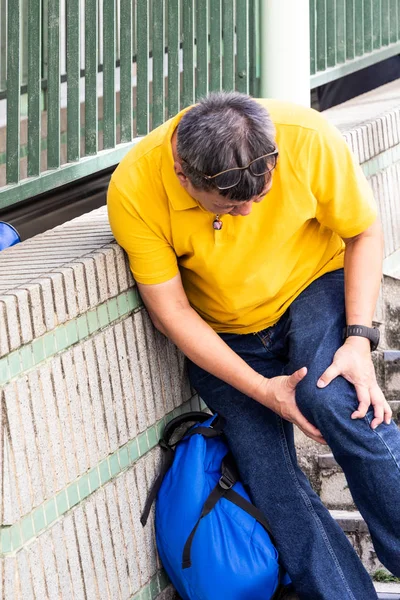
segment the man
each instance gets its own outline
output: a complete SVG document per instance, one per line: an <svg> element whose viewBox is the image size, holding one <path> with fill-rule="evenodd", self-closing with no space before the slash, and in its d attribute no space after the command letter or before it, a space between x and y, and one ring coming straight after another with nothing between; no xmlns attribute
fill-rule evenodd
<svg viewBox="0 0 400 600"><path fill-rule="evenodd" d="M282 560L301 600L369 600L377 597L370 579L343 533L313 491L296 462L292 423L317 442L328 443L345 473L354 499L368 524L380 560L396 575L400 576L400 433L391 419L391 410L378 386L371 360L371 345L376 343L372 320L381 278L382 234L370 188L338 131L314 111L275 101L257 101L237 93L215 93L156 129L128 153L113 175L108 194L109 218L114 235L129 256L130 266L154 325L188 356L190 381L209 406L225 418L225 432L244 481L257 505L269 520ZM357 328L342 334L346 324Z"/></svg>

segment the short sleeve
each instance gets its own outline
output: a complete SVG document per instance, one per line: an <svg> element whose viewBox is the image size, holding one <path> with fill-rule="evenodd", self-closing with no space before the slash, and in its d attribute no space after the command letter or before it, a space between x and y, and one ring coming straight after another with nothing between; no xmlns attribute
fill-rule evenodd
<svg viewBox="0 0 400 600"><path fill-rule="evenodd" d="M310 183L312 192L317 202L316 218L320 223L333 231L343 238L348 238L356 236L368 228L375 220L377 216L377 209L371 188L353 154L339 131L321 116L321 127L314 135L314 139L310 146L309 167L311 175Z"/></svg>
<svg viewBox="0 0 400 600"><path fill-rule="evenodd" d="M166 238L161 233L156 231L138 212L131 201L120 191L115 183L111 180L107 196L108 215L112 232L117 242L127 253L132 274L137 282L145 284L153 284L162 283L171 279L178 273L176 254Z"/></svg>

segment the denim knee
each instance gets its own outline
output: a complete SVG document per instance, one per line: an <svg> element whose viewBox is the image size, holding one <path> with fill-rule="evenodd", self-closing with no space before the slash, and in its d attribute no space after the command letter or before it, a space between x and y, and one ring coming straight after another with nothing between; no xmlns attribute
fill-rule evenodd
<svg viewBox="0 0 400 600"><path fill-rule="evenodd" d="M299 408L306 418L316 425L319 429L340 425L342 428L347 422L350 426L351 414L358 408L358 402L356 392L354 386L340 376L335 379L325 388L317 388L317 382L321 374L317 374L309 372L306 377L296 388L296 400Z"/></svg>

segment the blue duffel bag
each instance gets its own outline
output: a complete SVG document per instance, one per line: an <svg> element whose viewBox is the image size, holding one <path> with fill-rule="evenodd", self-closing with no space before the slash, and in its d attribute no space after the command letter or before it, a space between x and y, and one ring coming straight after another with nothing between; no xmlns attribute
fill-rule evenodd
<svg viewBox="0 0 400 600"><path fill-rule="evenodd" d="M20 242L21 240L19 235L17 231L13 226L6 222L0 221L0 251L10 247Z"/></svg>
<svg viewBox="0 0 400 600"><path fill-rule="evenodd" d="M200 412L182 414L167 424L160 445L164 451L164 465L150 492L141 520L145 526L153 500L157 497L155 521L157 548L164 567L171 581L183 600L276 600L284 595L284 584L291 582L279 564L278 553L271 539L268 524L264 516L252 503L238 477L234 461L224 438L219 417Z"/></svg>

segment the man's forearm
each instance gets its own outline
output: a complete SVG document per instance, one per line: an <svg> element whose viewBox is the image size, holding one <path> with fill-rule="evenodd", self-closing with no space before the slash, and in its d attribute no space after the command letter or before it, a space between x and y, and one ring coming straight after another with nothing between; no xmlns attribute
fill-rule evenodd
<svg viewBox="0 0 400 600"><path fill-rule="evenodd" d="M377 220L367 231L352 239L346 240L345 261L344 265L345 275L346 318L348 326L354 324L371 326L380 287L382 272L383 246L383 237L381 227Z"/></svg>
<svg viewBox="0 0 400 600"><path fill-rule="evenodd" d="M218 335L190 306L183 309L169 318L166 314L158 325L158 329L173 341L188 358L203 369L229 384L253 399L259 400L259 390L265 378L253 369L221 339Z"/></svg>

